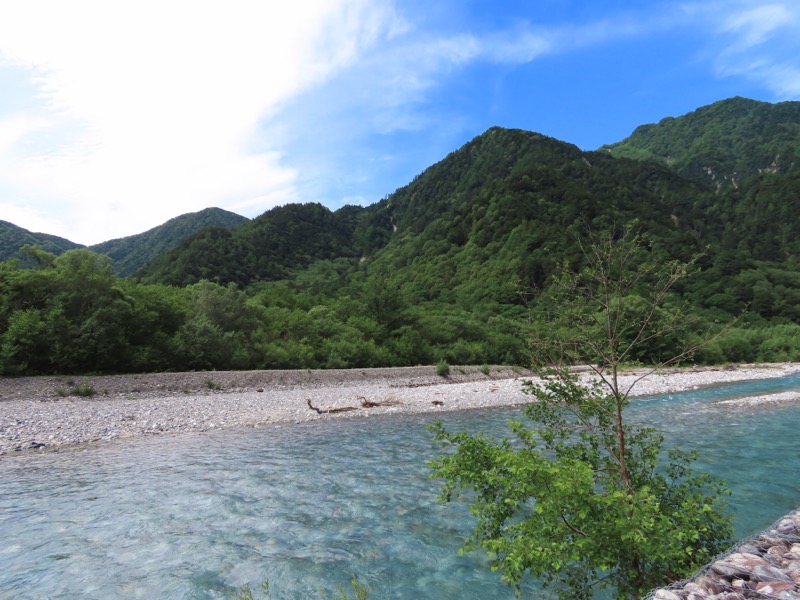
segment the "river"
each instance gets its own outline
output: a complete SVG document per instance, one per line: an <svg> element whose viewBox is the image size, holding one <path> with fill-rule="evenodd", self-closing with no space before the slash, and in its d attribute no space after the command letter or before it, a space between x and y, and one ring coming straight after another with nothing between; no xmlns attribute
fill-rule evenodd
<svg viewBox="0 0 800 600"><path fill-rule="evenodd" d="M239 586L269 579L273 600L320 598L355 575L372 590L370 599L510 599L514 596L478 553L459 557L457 550L474 524L465 504L437 504L438 482L431 480L425 462L440 452L425 427L433 416L413 415L322 421L293 425L125 440L89 448L0 458L0 599L77 598L172 598L195 599L228 598ZM717 404L718 400L800 389L800 374L785 378L740 383L633 400L630 418L663 429L669 442L700 451L698 466L722 477L734 493L729 500L739 538L755 533L800 504L800 404L738 408ZM521 410L508 408L437 415L449 429L477 429L503 435L507 419L519 416Z"/></svg>

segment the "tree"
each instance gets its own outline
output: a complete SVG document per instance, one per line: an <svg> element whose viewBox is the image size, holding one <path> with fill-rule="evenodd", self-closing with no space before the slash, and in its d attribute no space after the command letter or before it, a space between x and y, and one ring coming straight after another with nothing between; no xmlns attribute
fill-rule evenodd
<svg viewBox="0 0 800 600"><path fill-rule="evenodd" d="M640 598L651 588L684 577L712 559L728 544L733 529L721 498L726 492L721 482L690 467L696 455L671 448L664 462L663 436L654 429L632 425L624 417L633 385L623 386L619 371L622 364L638 358L651 360L637 381L653 370L689 357L697 345L687 341L687 316L682 307L672 302L670 292L689 271L691 264L663 261L640 239L628 234L584 247L585 267L576 273L564 270L551 288L553 294L540 315L551 335L539 341L537 360L539 379L526 382L523 389L535 398L523 411L531 426L516 420L509 425L514 437L497 440L481 434L451 433L438 423L432 427L439 442L451 452L431 462L435 475L444 480L441 498L447 502L469 488L474 491L471 509L479 523L464 549L484 548L491 555L493 567L518 590L526 572L539 579L548 592L562 599L589 599L601 588L615 588L616 598ZM666 336L684 344L665 360L660 343ZM591 359L590 378L581 378L572 365Z"/></svg>

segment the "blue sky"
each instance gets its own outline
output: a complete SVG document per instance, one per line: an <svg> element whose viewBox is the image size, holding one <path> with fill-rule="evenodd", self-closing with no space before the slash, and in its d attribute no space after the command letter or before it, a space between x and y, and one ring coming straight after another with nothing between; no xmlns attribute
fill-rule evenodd
<svg viewBox="0 0 800 600"><path fill-rule="evenodd" d="M334 209L348 203L371 204L405 184L420 172L493 125L536 131L590 149L625 138L635 127L737 95L772 102L800 99L800 4L795 0L604 1L588 0L295 0L291 3L239 0L200 3L182 0L109 1L103 0L0 0L0 218L31 230L55 234L86 244L138 233L178 215L216 205L251 218L280 203L315 201Z"/></svg>

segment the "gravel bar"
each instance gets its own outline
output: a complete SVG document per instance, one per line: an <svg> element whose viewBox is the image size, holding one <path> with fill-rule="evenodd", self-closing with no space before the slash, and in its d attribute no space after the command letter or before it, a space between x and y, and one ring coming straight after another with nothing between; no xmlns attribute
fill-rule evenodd
<svg viewBox="0 0 800 600"><path fill-rule="evenodd" d="M0 378L0 455L10 456L29 451L52 451L74 446L152 434L175 434L241 427L255 427L275 422L294 423L327 418L364 418L372 415L450 411L522 404L531 400L521 389L522 381L531 377L531 372L507 367L452 367L448 377L437 376L435 367L333 370L308 370L169 373L101 376ZM632 392L638 395L672 392L725 382L778 377L800 372L800 363L783 363L771 365L744 365L715 368L678 369L651 374L637 382ZM643 370L623 375L622 385L630 385L644 374Z"/></svg>

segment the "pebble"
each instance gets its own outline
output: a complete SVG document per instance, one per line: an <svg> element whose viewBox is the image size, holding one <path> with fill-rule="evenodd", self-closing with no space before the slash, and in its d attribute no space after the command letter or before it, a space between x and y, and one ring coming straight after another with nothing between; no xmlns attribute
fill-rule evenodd
<svg viewBox="0 0 800 600"><path fill-rule="evenodd" d="M475 367L467 367L475 371L461 378L441 378L433 374L420 374L422 368L349 372L310 372L305 381L291 373L284 376L296 378L292 384L276 382L216 390L170 391L162 383L144 392L130 391L97 395L90 398L48 396L27 378L23 397L13 391L14 380L0 378L0 384L13 390L0 396L0 455L27 450L57 449L100 440L108 441L153 434L174 434L284 422L297 424L322 418L354 418L384 414L435 412L517 405L529 402L531 397L522 391L523 378L509 368L496 368L488 378ZM652 374L637 383L634 392L640 395L668 392L725 381L777 377L800 371L800 365L790 363L768 367L682 371L665 374ZM326 409L356 407L348 412L317 414L307 407L309 397L319 407ZM631 384L641 373L634 373L620 377L622 387ZM215 374L183 374L196 377L222 379L223 373ZM127 385L140 380L138 375L116 376L126 379ZM244 374L228 373L229 377L257 377L258 373L248 372ZM362 398L384 406L361 407ZM41 378L42 384L56 385L52 378Z"/></svg>

